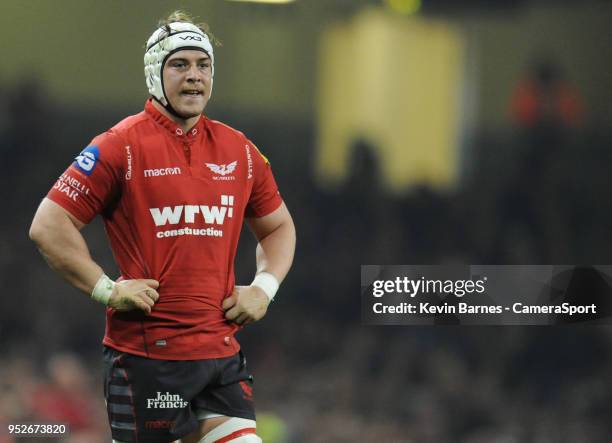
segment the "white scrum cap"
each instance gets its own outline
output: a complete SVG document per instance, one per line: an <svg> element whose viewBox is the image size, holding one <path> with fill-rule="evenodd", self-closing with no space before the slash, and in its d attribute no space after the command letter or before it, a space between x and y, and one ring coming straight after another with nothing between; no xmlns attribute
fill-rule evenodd
<svg viewBox="0 0 612 443"><path fill-rule="evenodd" d="M211 58L212 77L214 77L214 58L212 45L207 35L200 29L192 23L182 22L174 22L157 29L150 37L147 42L144 58L144 71L149 93L158 100L165 106L168 106L168 101L165 94L162 77L162 71L165 63L169 56L177 51L190 49L203 51ZM212 93L212 78L211 81L211 89L210 93Z"/></svg>

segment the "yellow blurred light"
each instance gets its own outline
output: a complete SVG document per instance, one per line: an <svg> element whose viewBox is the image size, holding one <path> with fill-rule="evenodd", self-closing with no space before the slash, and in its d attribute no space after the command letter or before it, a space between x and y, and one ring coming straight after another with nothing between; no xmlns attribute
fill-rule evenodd
<svg viewBox="0 0 612 443"><path fill-rule="evenodd" d="M294 2L296 0L228 0L226 1L239 2L257 3L268 4L285 4Z"/></svg>
<svg viewBox="0 0 612 443"><path fill-rule="evenodd" d="M409 15L416 14L420 10L421 6L421 0L385 0L386 5L395 12L405 15Z"/></svg>

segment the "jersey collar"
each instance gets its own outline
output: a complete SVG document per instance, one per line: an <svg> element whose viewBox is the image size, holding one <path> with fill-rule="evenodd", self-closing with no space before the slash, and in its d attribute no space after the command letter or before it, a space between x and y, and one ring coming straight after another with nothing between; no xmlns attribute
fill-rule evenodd
<svg viewBox="0 0 612 443"><path fill-rule="evenodd" d="M186 133L173 121L161 113L153 104L150 98L145 104L145 112L155 121L165 128L172 134L178 137L187 137L192 138L196 136L204 130L206 117L202 116L200 118L194 126Z"/></svg>

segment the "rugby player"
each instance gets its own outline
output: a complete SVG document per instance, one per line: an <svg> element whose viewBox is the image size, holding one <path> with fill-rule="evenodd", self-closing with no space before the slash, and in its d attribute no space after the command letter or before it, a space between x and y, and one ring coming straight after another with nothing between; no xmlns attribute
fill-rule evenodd
<svg viewBox="0 0 612 443"><path fill-rule="evenodd" d="M292 263L295 246L295 229L290 215L280 196L269 162L241 132L203 115L213 89L214 57L208 26L194 23L189 15L178 10L164 20L148 39L144 59L146 83L151 96L141 113L126 118L106 132L95 137L60 177L37 209L29 233L52 269L73 285L106 306L106 331L104 339L105 397L112 436L115 442L216 442L249 443L262 442L255 432L256 425L252 394L252 378L247 371L245 359L234 336L238 329L262 318ZM121 274L117 280L110 278L92 258L80 230L98 214L102 215L107 235ZM259 243L256 249L256 274L250 286L235 286L234 261L241 228L245 220Z"/></svg>

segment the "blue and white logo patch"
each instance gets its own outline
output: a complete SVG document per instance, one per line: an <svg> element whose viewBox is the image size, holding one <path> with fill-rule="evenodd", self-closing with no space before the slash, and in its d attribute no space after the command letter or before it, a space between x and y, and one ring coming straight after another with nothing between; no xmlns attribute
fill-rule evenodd
<svg viewBox="0 0 612 443"><path fill-rule="evenodd" d="M92 173L95 168L97 161L99 157L99 148L95 145L90 145L85 148L75 159L74 166L88 176Z"/></svg>

